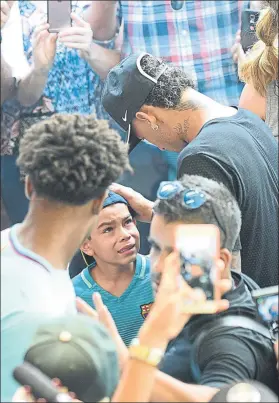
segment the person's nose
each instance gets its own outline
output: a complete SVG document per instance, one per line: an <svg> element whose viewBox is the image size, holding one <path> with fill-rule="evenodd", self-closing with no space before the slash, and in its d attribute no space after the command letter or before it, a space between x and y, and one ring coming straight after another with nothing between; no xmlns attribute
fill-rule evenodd
<svg viewBox="0 0 279 403"><path fill-rule="evenodd" d="M123 227L121 227L119 237L120 235L120 241L126 241L130 239L131 237L131 236L128 230Z"/></svg>

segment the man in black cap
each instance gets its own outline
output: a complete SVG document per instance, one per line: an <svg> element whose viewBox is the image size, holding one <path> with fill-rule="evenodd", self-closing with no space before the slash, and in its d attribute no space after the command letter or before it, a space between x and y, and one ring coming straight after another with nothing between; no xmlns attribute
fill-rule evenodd
<svg viewBox="0 0 279 403"><path fill-rule="evenodd" d="M240 255L237 251L241 250L242 270L256 281L263 287L278 284L277 266L278 262L278 215L278 145L271 132L261 119L251 112L222 105L195 90L193 81L188 74L169 64L162 63L159 59L148 54L133 54L125 59L110 71L105 84L102 101L106 110L126 132L131 151L141 139L146 139L161 149L180 152L178 163L178 178L185 174L200 175L224 184L231 192L237 200L242 213L242 229L234 249L234 269L240 269ZM152 203L144 201L139 195L120 186L111 189L121 194L146 222L151 221Z"/></svg>

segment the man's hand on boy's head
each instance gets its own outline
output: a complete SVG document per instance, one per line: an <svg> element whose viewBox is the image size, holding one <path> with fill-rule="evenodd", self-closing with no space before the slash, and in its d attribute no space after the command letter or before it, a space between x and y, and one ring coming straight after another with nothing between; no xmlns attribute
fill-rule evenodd
<svg viewBox="0 0 279 403"><path fill-rule="evenodd" d="M114 192L125 198L132 209L136 212L137 216L135 217L138 221L145 222L150 222L152 218L152 211L154 204L153 202L147 199L139 193L129 187L124 186L113 182L109 189Z"/></svg>

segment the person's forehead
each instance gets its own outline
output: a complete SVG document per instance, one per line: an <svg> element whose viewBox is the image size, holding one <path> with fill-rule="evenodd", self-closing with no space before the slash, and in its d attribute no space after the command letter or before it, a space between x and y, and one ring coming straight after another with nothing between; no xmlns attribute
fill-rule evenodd
<svg viewBox="0 0 279 403"><path fill-rule="evenodd" d="M175 237L177 226L181 224L179 222L167 223L162 216L155 214L152 220L150 230L150 238L154 241L160 245L174 246L175 244Z"/></svg>
<svg viewBox="0 0 279 403"><path fill-rule="evenodd" d="M99 214L99 224L104 221L110 221L124 218L130 214L129 210L127 205L123 203L116 203L103 208Z"/></svg>

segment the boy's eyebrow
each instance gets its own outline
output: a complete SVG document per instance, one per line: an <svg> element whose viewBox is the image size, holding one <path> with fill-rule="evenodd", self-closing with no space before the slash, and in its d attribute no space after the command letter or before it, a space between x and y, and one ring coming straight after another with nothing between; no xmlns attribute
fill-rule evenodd
<svg viewBox="0 0 279 403"><path fill-rule="evenodd" d="M97 228L98 229L104 226L106 226L110 225L115 222L115 220L111 220L111 221L101 223Z"/></svg>
<svg viewBox="0 0 279 403"><path fill-rule="evenodd" d="M97 228L98 229L104 226L107 226L112 224L117 220L109 220L111 221L104 222L100 224ZM131 215L132 214L129 214L123 218L122 217L122 221L126 221L128 218L132 218Z"/></svg>

